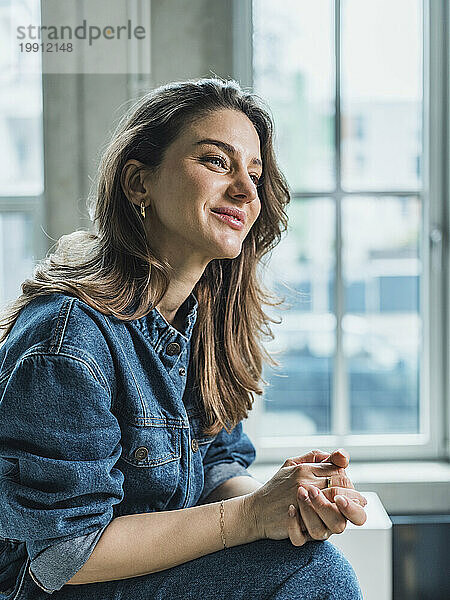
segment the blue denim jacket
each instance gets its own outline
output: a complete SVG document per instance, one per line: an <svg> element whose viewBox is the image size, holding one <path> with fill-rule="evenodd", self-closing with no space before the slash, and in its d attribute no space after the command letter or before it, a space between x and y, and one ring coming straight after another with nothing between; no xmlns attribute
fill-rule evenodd
<svg viewBox="0 0 450 600"><path fill-rule="evenodd" d="M35 300L25 307L0 350L0 596L12 590L21 566L30 557L29 573L40 588L49 593L60 589L86 562L107 525L117 516L190 507L202 502L217 486L234 476L250 474L245 469L255 460L255 448L239 423L229 435L224 428L217 436L205 437L201 432L202 415L201 404L190 378L190 339L197 315L198 301L192 292L183 304L184 323L180 331L171 326L155 307L146 317L129 322L103 315L75 297L56 293Z"/></svg>

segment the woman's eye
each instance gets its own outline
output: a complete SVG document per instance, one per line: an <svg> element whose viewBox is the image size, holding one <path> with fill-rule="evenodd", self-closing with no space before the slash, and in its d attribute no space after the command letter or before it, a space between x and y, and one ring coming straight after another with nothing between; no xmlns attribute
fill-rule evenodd
<svg viewBox="0 0 450 600"><path fill-rule="evenodd" d="M209 163L214 164L218 163L218 166L225 168L227 167L226 161L222 157L216 156L212 157L204 157L202 160ZM257 187L260 183L261 179L256 175L251 175L251 179L252 178L255 185Z"/></svg>
<svg viewBox="0 0 450 600"><path fill-rule="evenodd" d="M221 167L225 168L226 166L225 160L223 158L219 157L206 157L202 160L204 160L213 164L214 164L214 161L217 161Z"/></svg>

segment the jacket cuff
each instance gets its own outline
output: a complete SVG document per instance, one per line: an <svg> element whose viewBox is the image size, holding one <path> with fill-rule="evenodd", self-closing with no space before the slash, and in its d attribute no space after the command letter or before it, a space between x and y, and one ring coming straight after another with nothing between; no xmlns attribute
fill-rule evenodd
<svg viewBox="0 0 450 600"><path fill-rule="evenodd" d="M31 577L39 588L50 594L61 589L81 568L86 562L92 553L103 532L109 524L98 530L82 536L55 544L45 549L31 561L28 570Z"/></svg>
<svg viewBox="0 0 450 600"><path fill-rule="evenodd" d="M210 493L220 485L229 479L238 476L247 476L252 477L242 465L236 462L232 462L230 463L219 463L212 466L205 472L205 477L203 490L198 503L200 503L204 501Z"/></svg>

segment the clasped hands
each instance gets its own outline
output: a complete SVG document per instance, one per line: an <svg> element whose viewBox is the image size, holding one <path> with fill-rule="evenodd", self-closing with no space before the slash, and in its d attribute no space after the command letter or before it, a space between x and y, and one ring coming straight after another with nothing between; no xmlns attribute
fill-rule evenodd
<svg viewBox="0 0 450 600"><path fill-rule="evenodd" d="M363 507L367 504L366 500L355 488L345 472L345 468L349 465L349 456L343 449L335 451L331 454L318 450L313 450L302 456L285 460L284 467L304 465L304 473L300 475L301 483L298 487L297 494L297 506L289 505L288 527L288 534L293 545L300 546L308 541L317 540L324 540L334 533L342 533L345 529L348 520L357 525L363 525L367 517ZM330 487L327 487L327 477L331 478ZM310 483L306 483L309 477Z"/></svg>

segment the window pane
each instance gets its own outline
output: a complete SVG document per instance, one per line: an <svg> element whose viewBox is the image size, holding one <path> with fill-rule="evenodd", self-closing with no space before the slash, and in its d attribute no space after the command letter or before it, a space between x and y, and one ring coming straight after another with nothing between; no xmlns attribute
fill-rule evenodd
<svg viewBox="0 0 450 600"><path fill-rule="evenodd" d="M33 253L31 245L33 237L32 217L29 213L9 212L0 213L0 306L16 298L21 294L21 290L20 286L23 281L32 274L33 266Z"/></svg>
<svg viewBox="0 0 450 600"><path fill-rule="evenodd" d="M421 263L419 257L419 236L421 217L421 204L417 198L373 198L351 197L343 200L343 260L346 312L343 321L343 343L349 381L352 433L417 433L419 429L419 349L421 340L420 287Z"/></svg>
<svg viewBox="0 0 450 600"><path fill-rule="evenodd" d="M0 151L2 158L0 165L0 195L5 196L17 196L40 195L43 190L42 119L42 87L40 69L40 53L36 51L36 73L26 72L20 60L21 54L18 50L13 56L11 49L13 44L11 26L11 10L14 9L15 18L22 23L39 23L40 5L39 0L14 0L14 4L9 0L0 0L0 27L4 35L0 35Z"/></svg>
<svg viewBox="0 0 450 600"><path fill-rule="evenodd" d="M419 189L421 185L422 121L422 27L421 0L376 0L342 0L342 81L341 85L342 143L342 186L348 190L380 190Z"/></svg>
<svg viewBox="0 0 450 600"><path fill-rule="evenodd" d="M254 90L267 101L274 116L276 129L276 149L280 164L288 179L293 191L328 191L333 189L335 184L334 167L334 23L333 2L325 0L258 0L253 3L253 68Z"/></svg>
<svg viewBox="0 0 450 600"><path fill-rule="evenodd" d="M289 207L289 223L288 234L274 250L264 281L281 297L285 297L288 310L265 310L278 320L282 318L282 324L271 326L276 339L266 345L268 350L281 364L279 368L266 368L263 377L271 385L264 388L264 414L262 420L262 435L275 436L323 433L330 433L333 371L333 357L335 352L336 320L330 309L330 283L334 271L335 215L334 203L331 199L295 200Z"/></svg>

